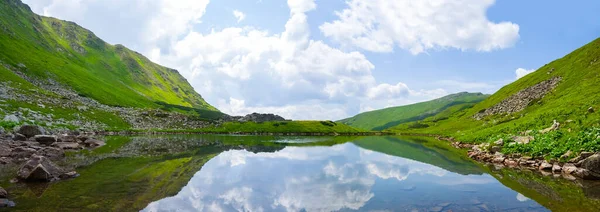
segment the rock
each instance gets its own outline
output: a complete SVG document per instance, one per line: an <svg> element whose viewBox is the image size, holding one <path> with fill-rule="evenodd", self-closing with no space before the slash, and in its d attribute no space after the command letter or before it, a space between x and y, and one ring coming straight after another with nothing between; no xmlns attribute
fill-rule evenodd
<svg viewBox="0 0 600 212"><path fill-rule="evenodd" d="M253 113L242 117L243 116L227 116L223 117L223 121L234 121L245 122L249 121L256 122L277 121L286 121L286 119L280 116L273 114L267 114Z"/></svg>
<svg viewBox="0 0 600 212"><path fill-rule="evenodd" d="M588 170L583 168L577 168L577 170L571 174L573 174L573 175L586 180L596 180L600 179L600 176L594 174Z"/></svg>
<svg viewBox="0 0 600 212"><path fill-rule="evenodd" d="M15 203L11 201L7 200L9 199L0 198L0 208L14 207L15 205Z"/></svg>
<svg viewBox="0 0 600 212"><path fill-rule="evenodd" d="M8 115L4 117L3 121L8 122L20 122L20 119L15 115Z"/></svg>
<svg viewBox="0 0 600 212"><path fill-rule="evenodd" d="M496 141L493 143L497 146L503 146L504 144L504 140L502 139L500 139Z"/></svg>
<svg viewBox="0 0 600 212"><path fill-rule="evenodd" d="M562 168L562 173L571 175L572 174L577 170L577 168L574 164L570 163L566 163Z"/></svg>
<svg viewBox="0 0 600 212"><path fill-rule="evenodd" d="M561 155L561 157L559 158L565 159L571 157L572 153L573 154L571 150L568 150L565 154Z"/></svg>
<svg viewBox="0 0 600 212"><path fill-rule="evenodd" d="M19 133L27 137L28 138L32 137L36 135L41 135L45 134L45 129L39 126L31 125L24 125L15 129L15 133Z"/></svg>
<svg viewBox="0 0 600 212"><path fill-rule="evenodd" d="M509 167L517 167L519 164L518 165L517 161L511 159L507 159L506 161L505 159L505 165Z"/></svg>
<svg viewBox="0 0 600 212"><path fill-rule="evenodd" d="M0 188L0 198L7 198L8 194L8 192L4 189L1 187Z"/></svg>
<svg viewBox="0 0 600 212"><path fill-rule="evenodd" d="M492 161L494 163L503 163L506 158L503 156L495 156Z"/></svg>
<svg viewBox="0 0 600 212"><path fill-rule="evenodd" d="M38 150L35 154L37 155L44 156L51 160L59 160L64 158L65 157L65 153L62 149L53 147L45 147L45 148Z"/></svg>
<svg viewBox="0 0 600 212"><path fill-rule="evenodd" d="M27 139L27 137L21 134L17 133L16 132L13 136L13 140L16 141L26 141Z"/></svg>
<svg viewBox="0 0 600 212"><path fill-rule="evenodd" d="M500 152L502 148L501 146L493 146L490 148L490 152L493 153Z"/></svg>
<svg viewBox="0 0 600 212"><path fill-rule="evenodd" d="M64 173L64 171L53 163L50 160L43 156L35 155L21 167L18 172L18 178L22 180L31 181L53 181L59 179L60 175Z"/></svg>
<svg viewBox="0 0 600 212"><path fill-rule="evenodd" d="M57 142L52 145L54 146L61 149L66 150L79 150L83 148L77 143L65 142Z"/></svg>
<svg viewBox="0 0 600 212"><path fill-rule="evenodd" d="M97 147L105 145L105 142L99 140L93 139L88 139L83 143L87 146L90 147Z"/></svg>
<svg viewBox="0 0 600 212"><path fill-rule="evenodd" d="M544 162L543 161L541 165L540 163L539 170L551 170L553 167L553 165L545 161Z"/></svg>
<svg viewBox="0 0 600 212"><path fill-rule="evenodd" d="M576 156L578 157L573 158L568 161L570 163L577 163L582 160L583 160L580 156Z"/></svg>
<svg viewBox="0 0 600 212"><path fill-rule="evenodd" d="M527 144L535 139L534 138L533 136L515 136L511 138L517 143L520 144Z"/></svg>
<svg viewBox="0 0 600 212"><path fill-rule="evenodd" d="M77 172L73 171L69 172L67 172L63 174L60 175L60 178L63 179L75 178L79 176L79 174Z"/></svg>
<svg viewBox="0 0 600 212"><path fill-rule="evenodd" d="M84 142L88 139L90 138L86 136L77 136L77 139L82 142Z"/></svg>
<svg viewBox="0 0 600 212"><path fill-rule="evenodd" d="M560 126L560 123L555 120L553 120L553 123L551 127L538 131L543 134L548 133L548 132L558 130Z"/></svg>
<svg viewBox="0 0 600 212"><path fill-rule="evenodd" d="M559 173L561 172L562 168L559 164L555 163L552 167L552 172L555 173Z"/></svg>
<svg viewBox="0 0 600 212"><path fill-rule="evenodd" d="M10 156L12 151L9 145L8 144L0 143L0 157L8 157Z"/></svg>
<svg viewBox="0 0 600 212"><path fill-rule="evenodd" d="M585 159L588 158L588 157L593 155L595 153L589 152L581 152L580 155L581 159Z"/></svg>
<svg viewBox="0 0 600 212"><path fill-rule="evenodd" d="M0 135L5 134L5 129L4 128L0 126Z"/></svg>
<svg viewBox="0 0 600 212"><path fill-rule="evenodd" d="M588 170L594 174L600 176L600 153L596 153L586 158L583 162L581 166L583 168Z"/></svg>
<svg viewBox="0 0 600 212"><path fill-rule="evenodd" d="M26 147L15 147L17 148L13 148L11 152L11 156L10 157L16 160L25 160L27 159L37 152L35 149Z"/></svg>
<svg viewBox="0 0 600 212"><path fill-rule="evenodd" d="M587 113L594 113L595 111L593 107L589 107L587 111L589 112Z"/></svg>
<svg viewBox="0 0 600 212"><path fill-rule="evenodd" d="M53 135L37 135L33 137L38 142L43 145L45 145L49 146L56 142L57 142L57 137Z"/></svg>
<svg viewBox="0 0 600 212"><path fill-rule="evenodd" d="M78 141L77 136L71 135L67 135L63 136L59 136L57 142L66 142L77 143Z"/></svg>

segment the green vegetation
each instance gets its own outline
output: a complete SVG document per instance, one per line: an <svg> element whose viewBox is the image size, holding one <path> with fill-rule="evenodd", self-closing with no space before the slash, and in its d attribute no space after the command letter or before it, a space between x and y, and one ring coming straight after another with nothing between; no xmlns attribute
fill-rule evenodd
<svg viewBox="0 0 600 212"><path fill-rule="evenodd" d="M470 108L466 108L449 114L446 119L428 120L404 123L388 129L388 131L406 133L437 134L452 137L464 142L491 142L500 138L510 140L512 136L528 131L535 137L535 141L521 145L512 146L504 148L505 153L524 153L529 155L556 158L570 150L576 153L583 151L598 151L600 140L598 136L598 129L600 125L600 113L595 110L600 109L600 74L600 38L561 58L545 65L534 72L502 88L497 92L486 99ZM548 93L542 98L532 102L522 111L512 114L498 114L485 117L481 120L477 120L472 116L499 103L516 93L553 77L561 77L562 79L554 90ZM545 134L536 133L552 125L554 119L560 123L560 127L558 131Z"/></svg>
<svg viewBox="0 0 600 212"><path fill-rule="evenodd" d="M194 130L195 132L218 133L357 133L366 132L366 131L354 128L344 124L327 121L273 121L269 122L225 122L220 125Z"/></svg>
<svg viewBox="0 0 600 212"><path fill-rule="evenodd" d="M480 93L465 93L452 94L438 99L425 102L418 103L410 105L394 107L362 113L350 118L344 119L337 122L343 123L353 127L369 130L384 130L402 123L425 120L425 119L433 121L446 119L453 112L470 107L483 100L488 96Z"/></svg>
<svg viewBox="0 0 600 212"><path fill-rule="evenodd" d="M128 49L121 45L109 45L97 37L91 32L73 23L52 18L39 16L33 13L29 7L17 0L7 0L0 3L0 55L0 62L4 66L0 69L1 81L10 81L12 85L28 90L39 89L18 75L23 74L34 80L45 80L50 79L75 91L81 96L90 97L106 105L142 108L163 108L170 109L179 106L178 110L186 110L191 107L191 113L199 113L205 111L217 111L217 109L207 103L176 70L166 68L152 62L141 54Z"/></svg>

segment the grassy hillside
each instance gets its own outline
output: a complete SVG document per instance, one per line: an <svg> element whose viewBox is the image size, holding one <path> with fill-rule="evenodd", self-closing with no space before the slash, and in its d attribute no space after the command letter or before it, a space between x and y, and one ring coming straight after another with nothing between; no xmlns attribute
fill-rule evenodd
<svg viewBox="0 0 600 212"><path fill-rule="evenodd" d="M431 120L442 120L447 118L449 114L455 111L470 107L483 100L488 96L480 93L468 93L464 92L446 96L441 98L425 102L418 103L410 105L394 107L362 113L350 118L337 121L358 128L372 130L382 130L404 123L422 120L427 118L431 118Z"/></svg>
<svg viewBox="0 0 600 212"><path fill-rule="evenodd" d="M31 88L35 87L21 78L23 74L33 80L51 80L76 91L81 96L90 97L104 104L114 106L144 108L162 108L175 106L214 111L218 110L207 103L176 70L171 69L155 64L142 55L121 45L111 45L103 41L92 33L74 23L37 15L32 12L29 7L18 0L3 0L0 4L0 62L4 66L0 70L1 81L10 81Z"/></svg>
<svg viewBox="0 0 600 212"><path fill-rule="evenodd" d="M463 141L480 142L489 141L531 130L537 140L527 145L515 147L507 151L526 152L535 154L555 157L569 150L579 151L583 149L593 151L600 151L600 129L600 115L598 111L600 107L600 57L600 38L586 45L561 58L543 66L536 71L504 87L485 100L469 109L451 115L448 119L436 122L431 121L419 123L420 128L412 127L416 123L405 123L390 129L392 131L403 132L435 133L454 137ZM510 114L497 114L484 117L480 120L474 119L474 115L492 107L520 91L555 77L560 77L561 79L557 86L543 97L531 102L524 110ZM552 125L554 119L561 123L560 130L542 135L536 132Z"/></svg>

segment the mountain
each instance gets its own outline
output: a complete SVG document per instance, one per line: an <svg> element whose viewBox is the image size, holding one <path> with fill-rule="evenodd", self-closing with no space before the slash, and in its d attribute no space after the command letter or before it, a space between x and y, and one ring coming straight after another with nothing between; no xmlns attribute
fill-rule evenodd
<svg viewBox="0 0 600 212"><path fill-rule="evenodd" d="M536 141L518 151L531 151L540 155L546 155L559 156L569 150L577 152L583 150L598 151L600 147L600 113L597 111L600 107L600 39L597 39L561 58L544 65L536 71L527 75L504 87L483 101L459 113L452 114L448 119L436 122L431 121L418 123L422 127L414 127L415 122L402 124L388 130L399 132L411 132L440 134L454 137L462 141L475 142L490 141L506 135L530 134L535 137ZM549 128L553 125L557 128Z"/></svg>
<svg viewBox="0 0 600 212"><path fill-rule="evenodd" d="M26 75L29 81L40 79L50 79L73 90L82 96L90 97L103 104L122 107L159 108L170 105L217 111L217 109L207 103L177 71L154 63L142 55L121 45L112 45L105 42L96 36L90 31L79 26L75 23L37 15L33 13L29 7L18 0L5 0L0 3L0 58L3 67L1 73L5 81L16 75Z"/></svg>
<svg viewBox="0 0 600 212"><path fill-rule="evenodd" d="M489 96L479 93L473 93L461 92L463 93L452 94L438 99L409 105L394 107L371 111L359 114L353 117L337 121L357 128L372 130L384 130L399 124L410 122L423 120L429 118L434 121L446 119L448 115L456 111L460 111L466 108L469 108Z"/></svg>
<svg viewBox="0 0 600 212"><path fill-rule="evenodd" d="M154 63L144 56L121 45L112 45L105 42L86 29L79 26L75 23L37 15L25 4L18 0L5 0L0 3L0 127L12 127L16 123L31 122L42 125L62 126L68 128L80 127L90 129L131 129L201 127L207 124L200 121L219 119L225 115L204 100L178 71Z"/></svg>

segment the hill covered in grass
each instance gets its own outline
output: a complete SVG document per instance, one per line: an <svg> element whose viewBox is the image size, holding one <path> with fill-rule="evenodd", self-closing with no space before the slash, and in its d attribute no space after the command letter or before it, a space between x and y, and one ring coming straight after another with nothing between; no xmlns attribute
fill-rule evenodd
<svg viewBox="0 0 600 212"><path fill-rule="evenodd" d="M7 128L26 122L54 128L109 129L156 128L158 124L148 125L144 120L152 120L156 123L175 128L184 127L197 127L205 125L202 121L219 119L225 115L204 100L178 71L154 63L144 56L121 45L111 45L96 36L90 31L74 23L53 18L40 16L32 12L30 8L19 0L6 0L0 3L0 126ZM4 118L15 115L19 117ZM154 113L160 116L151 117ZM166 112L152 112L157 110ZM190 121L196 124L189 125Z"/></svg>
<svg viewBox="0 0 600 212"><path fill-rule="evenodd" d="M408 105L388 108L366 112L337 122L347 124L353 127L369 130L384 130L400 124L428 119L432 121L437 121L445 119L452 113L468 108L483 100L489 96L479 93L470 93L465 92L461 93L453 94L444 97L429 101Z"/></svg>
<svg viewBox="0 0 600 212"><path fill-rule="evenodd" d="M396 132L411 132L440 134L453 137L459 140L469 142L487 142L500 138L510 140L512 135L529 135L535 137L534 141L524 145L516 145L504 149L508 152L522 152L542 156L558 157L570 150L577 152L584 150L589 151L600 151L600 83L600 39L597 39L561 58L544 65L536 71L504 87L483 101L468 109L450 115L448 119L437 121L423 121L419 123L419 127L414 127L416 122L400 124L388 130ZM558 130L543 133L539 131L548 128L553 124L555 119L559 124Z"/></svg>
<svg viewBox="0 0 600 212"><path fill-rule="evenodd" d="M103 104L114 106L146 108L161 108L165 105L172 105L214 111L218 110L207 103L176 70L164 67L154 63L142 55L121 45L111 45L98 38L90 31L81 27L74 23L37 15L32 12L29 7L18 0L5 0L0 3L0 58L3 67L2 74L3 81L21 81L17 78L24 78L30 80L50 80L56 83L72 89L80 95L94 99Z"/></svg>

